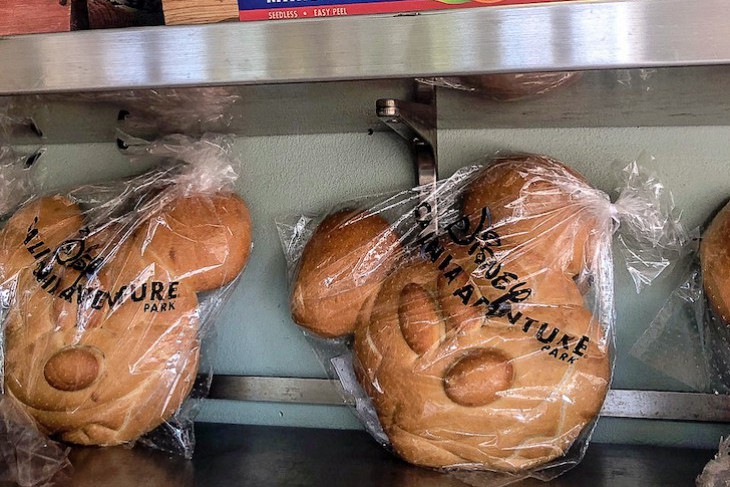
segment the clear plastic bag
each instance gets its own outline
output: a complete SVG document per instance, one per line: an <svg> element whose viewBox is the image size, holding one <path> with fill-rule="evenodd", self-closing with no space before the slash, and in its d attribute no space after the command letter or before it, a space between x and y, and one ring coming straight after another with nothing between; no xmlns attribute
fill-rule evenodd
<svg viewBox="0 0 730 487"><path fill-rule="evenodd" d="M35 487L57 485L68 479L72 469L71 465L68 459L68 449L50 440L38 430L32 418L11 398L3 394L0 398L0 482L13 482L22 487Z"/></svg>
<svg viewBox="0 0 730 487"><path fill-rule="evenodd" d="M4 361L4 325L0 322L0 482L12 482L23 487L35 487L54 484L66 480L71 469L68 459L68 451L42 434L33 421L12 398L4 393L3 379ZM40 148L34 156L17 153L7 142L17 120L9 98L0 98L0 214L4 214L30 195L35 188L30 173L29 166L44 152ZM0 309L0 320L5 315Z"/></svg>
<svg viewBox="0 0 730 487"><path fill-rule="evenodd" d="M730 436L729 438L721 439L718 452L712 460L706 465L701 474L696 478L696 487L724 487L730 484Z"/></svg>
<svg viewBox="0 0 730 487"><path fill-rule="evenodd" d="M650 325L631 350L631 354L649 366L699 392L730 393L730 301L728 297L730 264L730 205L726 205L708 221L706 228L694 230L692 239L684 247L683 266L676 268L680 282Z"/></svg>
<svg viewBox="0 0 730 487"><path fill-rule="evenodd" d="M436 185L339 205L325 217L293 217L278 223L292 283L291 302L293 320L303 327L324 367L356 400L356 413L373 436L411 464L446 470L468 485L503 485L527 477L551 480L581 460L610 383L613 351L614 303L612 240L616 228L622 233L649 232L651 237L636 235L624 243L646 245L638 275L650 260L659 264L671 257L679 244L669 214L673 210L658 201L654 178L626 178L615 203L564 164L545 156L521 155L497 158L486 165L466 168ZM646 282L662 273L652 271Z"/></svg>
<svg viewBox="0 0 730 487"><path fill-rule="evenodd" d="M196 135L225 130L232 121L231 108L241 99L234 89L225 87L197 87L193 88L165 89L134 91L111 94L108 99L117 102L127 112L120 121L120 130L141 137L148 137L179 133L190 135Z"/></svg>
<svg viewBox="0 0 730 487"><path fill-rule="evenodd" d="M0 232L0 297L4 315L5 393L35 420L41 432L70 444L110 446L136 441L190 458L193 452L192 417L210 382L210 369L200 355L219 310L242 273L251 250L250 218L245 203L232 190L238 174L238 162L231 156L230 141L225 137L210 135L197 140L175 135L136 149L135 157L159 161L156 168L126 180L77 187L67 191L30 197L12 213Z"/></svg>
<svg viewBox="0 0 730 487"><path fill-rule="evenodd" d="M0 136L0 215L5 214L35 191L36 185L32 175L31 167L36 163L45 152L45 148L40 148L31 154L20 153L4 142Z"/></svg>
<svg viewBox="0 0 730 487"><path fill-rule="evenodd" d="M440 77L419 79L420 82L452 89L471 92L501 102L523 100L538 97L575 83L581 78L581 72L533 72L529 73L513 73L451 77Z"/></svg>

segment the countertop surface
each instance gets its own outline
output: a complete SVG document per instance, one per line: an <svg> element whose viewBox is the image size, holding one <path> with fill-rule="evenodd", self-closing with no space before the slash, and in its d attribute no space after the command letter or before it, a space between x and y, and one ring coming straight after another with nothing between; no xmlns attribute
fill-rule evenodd
<svg viewBox="0 0 730 487"><path fill-rule="evenodd" d="M74 469L71 479L72 486L215 486L219 487L236 486L400 486L407 487L454 486L493 487L496 482L484 475L463 478L411 466L395 458L362 431L335 430L208 424L198 424L196 453L191 461L143 448L74 448L70 454ZM680 449L640 446L592 444L581 464L563 476L546 484L536 479L510 485L525 487L541 485L568 487L578 486L611 487L690 486L714 453L708 450Z"/></svg>

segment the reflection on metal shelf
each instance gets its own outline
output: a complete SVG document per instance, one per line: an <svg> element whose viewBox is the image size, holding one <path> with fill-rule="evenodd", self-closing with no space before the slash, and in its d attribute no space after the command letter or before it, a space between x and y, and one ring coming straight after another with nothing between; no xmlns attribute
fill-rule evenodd
<svg viewBox="0 0 730 487"><path fill-rule="evenodd" d="M92 90L137 87L269 83L527 71L718 64L730 64L730 25L727 21L727 0L704 0L701 7L685 0L607 0L514 7L484 8L406 16L369 16L303 21L237 23L178 27L156 27L0 38L0 94Z"/></svg>
<svg viewBox="0 0 730 487"><path fill-rule="evenodd" d="M608 417L725 423L730 421L730 396L695 393L625 390L610 390L601 414ZM220 399L244 401L336 405L353 405L353 398L341 388L339 382L326 379L315 379L216 375L213 379L210 397L214 399Z"/></svg>
<svg viewBox="0 0 730 487"><path fill-rule="evenodd" d="M72 447L70 456L74 469L67 472L74 487L125 487L141 485L149 487L183 487L299 486L346 485L350 487L386 486L391 487L467 487L471 485L494 485L478 474L467 483L463 476L448 475L435 470L408 465L377 443L364 431L310 429L197 423L196 428L197 445L193 461L140 447L130 448L122 446L102 448ZM693 485L695 479L715 451L706 450L601 444L594 443L590 446L582 463L566 474L550 482L528 480L510 485L514 487L619 487L650 486L675 487ZM16 485L0 481L0 487L12 487Z"/></svg>
<svg viewBox="0 0 730 487"><path fill-rule="evenodd" d="M438 87L437 125L440 132L465 129L520 128L679 126L727 125L730 108L730 65L679 68L603 70L584 72L580 80L565 88L545 95L511 102L499 102L479 94ZM247 137L336 133L368 133L388 130L377 118L373 106L378 98L408 99L412 88L412 80L398 79L317 83L237 86L225 91L240 98L222 118L199 125L207 131L223 131ZM47 144L69 143L110 142L115 140L117 128L127 131L132 127L120 127L118 116L120 109L128 112L138 121L141 116L129 102L129 91L104 94L104 103L91 101L93 97L82 95L16 96L20 113L32 115ZM38 135L24 127L15 134L15 143L33 145L39 142ZM166 118L149 122L160 129L180 126ZM135 136L148 139L171 132L134 132ZM186 89L177 89L176 94L187 93L191 100L197 99Z"/></svg>

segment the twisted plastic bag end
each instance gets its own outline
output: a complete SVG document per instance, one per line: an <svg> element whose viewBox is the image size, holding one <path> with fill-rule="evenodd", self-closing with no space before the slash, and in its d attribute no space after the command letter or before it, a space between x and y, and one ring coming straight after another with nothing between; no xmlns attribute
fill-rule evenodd
<svg viewBox="0 0 730 487"><path fill-rule="evenodd" d="M71 472L71 464L68 458L69 450L50 440L38 430L33 421L10 397L0 394L0 481L7 481L14 482L23 487L36 487L56 485L69 477Z"/></svg>
<svg viewBox="0 0 730 487"><path fill-rule="evenodd" d="M646 171L646 164L655 159L642 152L637 160L624 167L621 173L622 183L617 190L618 196L610 208L610 215L614 222L617 235L617 248L634 283L638 294L662 275L667 275L673 266L683 255L690 237L680 220L682 215L676 208L672 194L655 175Z"/></svg>
<svg viewBox="0 0 730 487"><path fill-rule="evenodd" d="M200 193L206 193L210 194L225 190L231 190L239 177L240 161L233 156L233 136L229 135L208 133L199 138L194 138L179 134L170 135L151 142L136 138L123 133L119 133L120 138L127 144L132 161L149 158L166 159L185 163L182 169L175 177L175 188L184 196Z"/></svg>

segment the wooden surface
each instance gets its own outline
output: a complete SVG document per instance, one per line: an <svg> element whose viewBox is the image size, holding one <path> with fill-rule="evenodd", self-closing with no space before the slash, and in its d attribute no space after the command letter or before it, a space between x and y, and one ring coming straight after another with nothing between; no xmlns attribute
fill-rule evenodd
<svg viewBox="0 0 730 487"><path fill-rule="evenodd" d="M0 0L0 36L35 33L63 32L71 30L71 14L70 1L64 6L60 5L59 0Z"/></svg>
<svg viewBox="0 0 730 487"><path fill-rule="evenodd" d="M169 25L211 23L238 20L238 4L237 0L163 0L163 8L165 20L165 24Z"/></svg>

